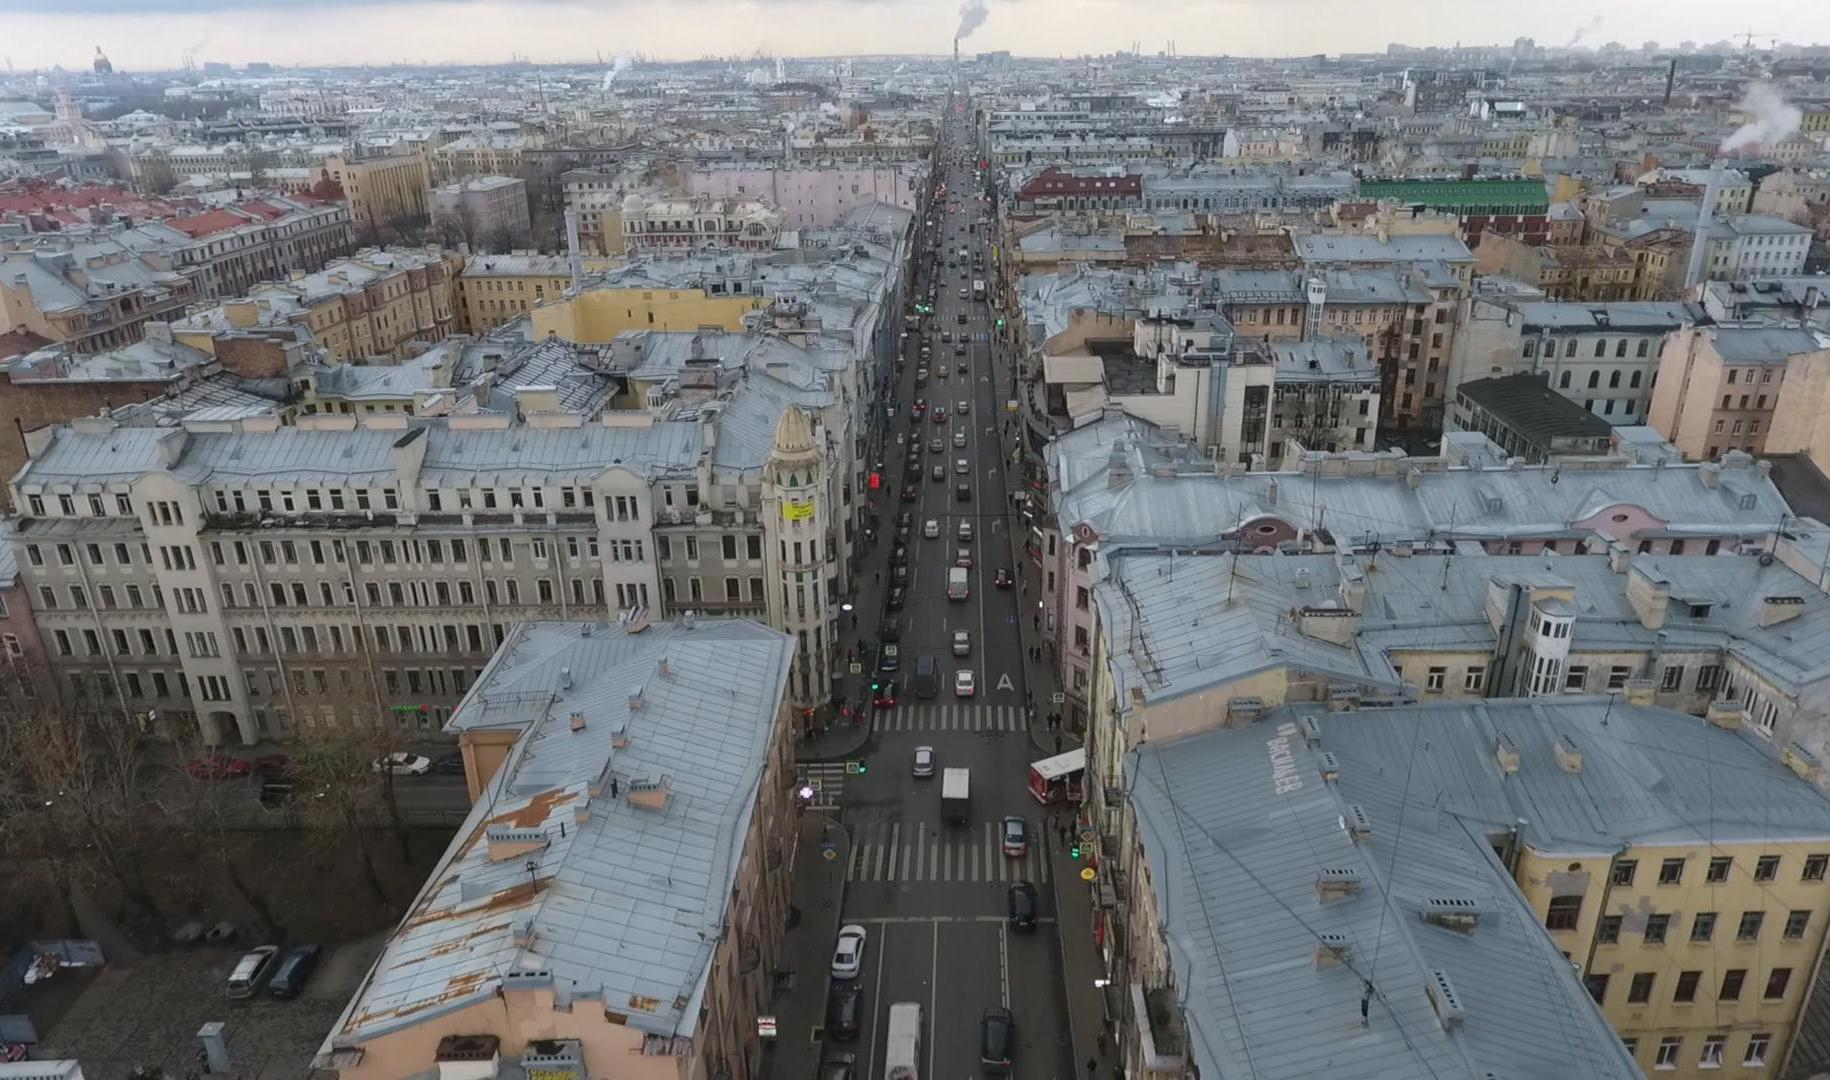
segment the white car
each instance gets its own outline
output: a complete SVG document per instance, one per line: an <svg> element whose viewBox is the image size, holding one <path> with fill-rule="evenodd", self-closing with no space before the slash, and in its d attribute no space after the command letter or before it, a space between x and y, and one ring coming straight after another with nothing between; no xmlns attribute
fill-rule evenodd
<svg viewBox="0 0 1830 1080"><path fill-rule="evenodd" d="M972 522L968 519L962 519L957 528L957 539L961 542L971 542L973 539L973 527Z"/></svg>
<svg viewBox="0 0 1830 1080"><path fill-rule="evenodd" d="M834 979L847 980L857 978L861 970L862 959L868 934L862 925L847 924L840 929L832 961L831 974Z"/></svg>
<svg viewBox="0 0 1830 1080"><path fill-rule="evenodd" d="M970 654L971 648L970 631L962 629L954 631L952 642L952 653L957 656L965 656Z"/></svg>
<svg viewBox="0 0 1830 1080"><path fill-rule="evenodd" d="M970 669L961 669L956 672L955 685L955 697L971 697L975 695L975 679L974 672Z"/></svg>
<svg viewBox="0 0 1830 1080"><path fill-rule="evenodd" d="M952 439L953 446L957 448L964 448L967 444L968 438L964 429L954 431Z"/></svg>
<svg viewBox="0 0 1830 1080"><path fill-rule="evenodd" d="M941 531L938 519L927 519L924 524L923 529L923 536L930 539L939 538Z"/></svg>
<svg viewBox="0 0 1830 1080"><path fill-rule="evenodd" d="M956 402L955 414L963 416L969 414L970 405L970 401L966 399L962 399Z"/></svg>
<svg viewBox="0 0 1830 1080"><path fill-rule="evenodd" d="M935 771L935 757L933 748L929 746L918 746L913 753L912 774L917 778L931 778Z"/></svg>
<svg viewBox="0 0 1830 1080"><path fill-rule="evenodd" d="M416 775L424 775L430 771L432 763L430 759L424 756L405 752L397 752L376 760L371 765L371 772Z"/></svg>

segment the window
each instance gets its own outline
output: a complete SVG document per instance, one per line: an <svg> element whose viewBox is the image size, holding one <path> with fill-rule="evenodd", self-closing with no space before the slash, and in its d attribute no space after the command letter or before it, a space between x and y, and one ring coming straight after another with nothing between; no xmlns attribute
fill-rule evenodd
<svg viewBox="0 0 1830 1080"><path fill-rule="evenodd" d="M1766 855L1758 857L1754 874L1754 880L1758 882L1769 882L1776 879L1780 861L1780 857L1776 855Z"/></svg>
<svg viewBox="0 0 1830 1080"><path fill-rule="evenodd" d="M1634 974L1629 989L1628 1004L1643 1004L1649 1002L1652 992L1656 976L1654 972L1643 972Z"/></svg>
<svg viewBox="0 0 1830 1080"><path fill-rule="evenodd" d="M1702 974L1701 970L1687 970L1680 973L1677 981L1673 999L1675 1003L1690 1003L1694 1002L1698 985Z"/></svg>
<svg viewBox="0 0 1830 1080"><path fill-rule="evenodd" d="M1746 1066L1759 1066L1764 1064L1770 1045L1771 1035L1767 1033L1757 1033L1750 1036L1747 1049L1742 1064Z"/></svg>
<svg viewBox="0 0 1830 1080"><path fill-rule="evenodd" d="M1464 682L1464 690L1470 692L1479 692L1484 689L1485 669L1484 665L1472 665L1465 671Z"/></svg>
<svg viewBox="0 0 1830 1080"><path fill-rule="evenodd" d="M1706 872L1706 883L1717 884L1724 882L1728 879L1730 870L1732 866L1732 857L1718 856L1710 858Z"/></svg>
<svg viewBox="0 0 1830 1080"><path fill-rule="evenodd" d="M1669 914L1657 914L1648 916L1644 931L1644 944L1662 944L1666 941L1671 917Z"/></svg>
<svg viewBox="0 0 1830 1080"><path fill-rule="evenodd" d="M1798 940L1803 938L1809 921L1810 912L1803 910L1789 912L1783 930L1783 937L1787 940Z"/></svg>
<svg viewBox="0 0 1830 1080"><path fill-rule="evenodd" d="M1669 1036L1661 1039L1655 1061L1655 1069L1675 1069L1681 1052L1682 1036Z"/></svg>
<svg viewBox="0 0 1830 1080"><path fill-rule="evenodd" d="M1716 688L1719 682L1722 669L1720 665L1704 665L1699 667L1696 685L1696 690L1712 690ZM1712 541L1712 546L1716 541Z"/></svg>
<svg viewBox="0 0 1830 1080"><path fill-rule="evenodd" d="M1752 942L1757 940L1763 923L1764 913L1759 911L1743 912L1737 931L1737 942Z"/></svg>
<svg viewBox="0 0 1830 1080"><path fill-rule="evenodd" d="M1703 1068L1719 1068L1722 1062L1727 1036L1722 1034L1706 1036L1698 1065Z"/></svg>
<svg viewBox="0 0 1830 1080"><path fill-rule="evenodd" d="M1587 665L1571 665L1565 671L1564 690L1574 692L1580 692L1585 688L1587 672Z"/></svg>
<svg viewBox="0 0 1830 1080"><path fill-rule="evenodd" d="M1694 917L1689 940L1694 943L1707 943L1712 939L1717 917L1715 912L1699 912Z"/></svg>
<svg viewBox="0 0 1830 1080"><path fill-rule="evenodd" d="M1685 860L1681 858L1672 858L1662 860L1658 875L1658 885L1675 885L1681 883Z"/></svg>
<svg viewBox="0 0 1830 1080"><path fill-rule="evenodd" d="M1636 873L1637 860L1618 860L1613 866L1611 874L1611 885L1618 887L1629 887L1633 885Z"/></svg>
<svg viewBox="0 0 1830 1080"><path fill-rule="evenodd" d="M1763 996L1764 1000L1773 1001L1780 1000L1785 997L1789 984L1792 969L1782 967L1772 969L1769 975Z"/></svg>
<svg viewBox="0 0 1830 1080"><path fill-rule="evenodd" d="M1661 679L1661 690L1671 692L1681 690L1685 668L1680 665L1673 665L1663 668Z"/></svg>
<svg viewBox="0 0 1830 1080"><path fill-rule="evenodd" d="M1630 667L1615 665L1610 667L1607 685L1608 690L1619 690L1623 689L1630 676Z"/></svg>
<svg viewBox="0 0 1830 1080"><path fill-rule="evenodd" d="M1618 944L1622 922L1622 917L1618 915L1610 915L1600 917L1597 927L1597 941L1601 944Z"/></svg>
<svg viewBox="0 0 1830 1080"><path fill-rule="evenodd" d="M1827 867L1830 867L1830 854L1813 854L1806 857L1801 875L1801 880L1809 882L1820 882L1825 879Z"/></svg>
<svg viewBox="0 0 1830 1080"><path fill-rule="evenodd" d="M1724 972L1718 996L1720 1001L1738 1001L1746 979L1746 969L1729 969Z"/></svg>
<svg viewBox="0 0 1830 1080"><path fill-rule="evenodd" d="M1545 919L1546 928L1554 931L1575 930L1578 924L1582 902L1582 895L1552 897L1549 903Z"/></svg>
<svg viewBox="0 0 1830 1080"><path fill-rule="evenodd" d="M1609 978L1608 974L1592 974L1584 978L1585 987L1598 1005L1605 1004L1605 999Z"/></svg>
<svg viewBox="0 0 1830 1080"><path fill-rule="evenodd" d="M1441 692L1444 688L1444 683L1446 676L1446 667L1430 667L1427 672L1426 681L1426 692Z"/></svg>

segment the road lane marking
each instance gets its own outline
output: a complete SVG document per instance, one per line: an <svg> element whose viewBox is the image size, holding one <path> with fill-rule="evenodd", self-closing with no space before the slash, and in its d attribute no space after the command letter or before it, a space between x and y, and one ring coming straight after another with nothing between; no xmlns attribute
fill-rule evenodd
<svg viewBox="0 0 1830 1080"><path fill-rule="evenodd" d="M999 956L1001 995L1000 1004L1008 1010L1010 1003L1010 986L1007 933L1007 923L999 922Z"/></svg>

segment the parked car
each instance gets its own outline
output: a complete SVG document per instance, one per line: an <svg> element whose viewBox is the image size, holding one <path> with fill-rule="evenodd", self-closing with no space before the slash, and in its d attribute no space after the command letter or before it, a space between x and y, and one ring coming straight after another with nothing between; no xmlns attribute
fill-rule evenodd
<svg viewBox="0 0 1830 1080"><path fill-rule="evenodd" d="M396 775L424 775L430 771L432 763L430 759L422 755L405 752L395 752L378 759L371 763L371 771L378 773L392 773Z"/></svg>
<svg viewBox="0 0 1830 1080"><path fill-rule="evenodd" d="M1020 857L1026 854L1028 845L1026 819L1015 815L1004 817L1001 824L1001 841L1003 853L1008 856Z"/></svg>
<svg viewBox="0 0 1830 1080"><path fill-rule="evenodd" d="M225 992L230 1000L243 1000L255 996L270 975L279 951L278 946L264 945L243 954L238 960L227 980Z"/></svg>
<svg viewBox="0 0 1830 1080"><path fill-rule="evenodd" d="M433 771L442 775L465 775L465 768L462 751L453 751L441 755L434 761Z"/></svg>
<svg viewBox="0 0 1830 1080"><path fill-rule="evenodd" d="M935 757L933 748L929 746L919 746L914 750L912 769L912 775L916 777L931 778L935 771Z"/></svg>
<svg viewBox="0 0 1830 1080"><path fill-rule="evenodd" d="M863 988L857 982L837 982L831 986L828 999L825 1031L828 1036L838 1041L849 1041L857 1038L860 1028Z"/></svg>
<svg viewBox="0 0 1830 1080"><path fill-rule="evenodd" d="M294 946L282 956L276 965L267 987L268 994L275 999L286 1000L296 997L317 966L320 956L320 947L314 944Z"/></svg>
<svg viewBox="0 0 1830 1080"><path fill-rule="evenodd" d="M289 779L295 777L297 770L288 754L270 754L255 758L250 764L252 773L264 780L273 779Z"/></svg>
<svg viewBox="0 0 1830 1080"><path fill-rule="evenodd" d="M1038 896L1035 886L1029 881L1021 880L1012 883L1009 887L1007 894L1009 922L1013 929L1024 931L1034 930L1037 922Z"/></svg>
<svg viewBox="0 0 1830 1080"><path fill-rule="evenodd" d="M886 609L890 611L899 611L903 609L906 599L906 587L896 586L890 589L885 602Z"/></svg>
<svg viewBox="0 0 1830 1080"><path fill-rule="evenodd" d="M192 778L210 780L246 777L251 773L250 763L242 758L211 752L193 760L186 764L185 770Z"/></svg>
<svg viewBox="0 0 1830 1080"><path fill-rule="evenodd" d="M956 671L955 688L956 697L971 697L975 695L975 675L971 669L961 669Z"/></svg>
<svg viewBox="0 0 1830 1080"><path fill-rule="evenodd" d="M981 1019L981 1065L989 1072L1004 1073L1010 1071L1015 1042L1015 1020L1009 1009L999 1006L993 1006L984 1010Z"/></svg>
<svg viewBox="0 0 1830 1080"><path fill-rule="evenodd" d="M819 1080L856 1080L855 1067L855 1055L843 1052L834 1052L827 1055L820 1067Z"/></svg>
<svg viewBox="0 0 1830 1080"><path fill-rule="evenodd" d="M907 538L913 528L913 511L903 511L898 513L896 524L896 532L899 537Z"/></svg>
<svg viewBox="0 0 1830 1080"><path fill-rule="evenodd" d="M899 645L894 643L886 643L881 646L878 666L880 671L888 673L899 670L900 662Z"/></svg>
<svg viewBox="0 0 1830 1080"><path fill-rule="evenodd" d="M868 935L864 927L858 924L847 924L840 929L832 960L831 973L833 978L844 980L854 979L859 975Z"/></svg>
<svg viewBox="0 0 1830 1080"><path fill-rule="evenodd" d="M1000 567L996 572L994 579L994 587L1001 589L1008 589L1012 588L1014 584L1014 579L1010 571Z"/></svg>

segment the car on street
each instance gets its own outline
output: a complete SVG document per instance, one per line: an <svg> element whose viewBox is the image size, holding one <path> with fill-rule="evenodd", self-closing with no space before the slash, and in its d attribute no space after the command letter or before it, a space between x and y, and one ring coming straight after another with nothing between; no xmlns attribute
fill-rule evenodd
<svg viewBox="0 0 1830 1080"><path fill-rule="evenodd" d="M966 431L962 428L954 432L952 439L952 445L956 448L964 448L967 444L967 436Z"/></svg>
<svg viewBox="0 0 1830 1080"><path fill-rule="evenodd" d="M893 584L897 586L906 586L909 582L911 571L909 566L905 563L892 566L890 577Z"/></svg>
<svg viewBox="0 0 1830 1080"><path fill-rule="evenodd" d="M320 946L313 944L291 947L279 960L267 985L267 992L273 999L288 1000L297 996L318 964L321 952Z"/></svg>
<svg viewBox="0 0 1830 1080"><path fill-rule="evenodd" d="M1013 929L1027 931L1035 929L1037 919L1038 899L1036 888L1030 881L1020 880L1010 884L1007 893L1009 923Z"/></svg>
<svg viewBox="0 0 1830 1080"><path fill-rule="evenodd" d="M942 439L938 437L933 437L927 444L928 450L933 453L940 453L944 448Z"/></svg>
<svg viewBox="0 0 1830 1080"><path fill-rule="evenodd" d="M909 560L907 545L899 543L892 548L890 559L891 566L906 565Z"/></svg>
<svg viewBox="0 0 1830 1080"><path fill-rule="evenodd" d="M957 322L962 325L966 324L968 320L968 316L967 313L962 312L957 315Z"/></svg>
<svg viewBox="0 0 1830 1080"><path fill-rule="evenodd" d="M899 645L895 643L884 643L880 648L878 670L888 673L898 671L900 667L900 660Z"/></svg>
<svg viewBox="0 0 1830 1080"><path fill-rule="evenodd" d="M857 978L860 972L868 934L864 927L858 924L847 924L840 929L834 951L831 967L831 974L834 979L847 980Z"/></svg>
<svg viewBox="0 0 1830 1080"><path fill-rule="evenodd" d="M974 672L970 669L961 669L956 671L955 684L955 697L971 697L975 695L976 684Z"/></svg>
<svg viewBox="0 0 1830 1080"><path fill-rule="evenodd" d="M955 460L954 471L957 475L968 475L970 472L970 465L968 459L964 458L959 458Z"/></svg>
<svg viewBox="0 0 1830 1080"><path fill-rule="evenodd" d="M212 780L246 777L251 773L251 765L246 759L212 752L187 762L185 770L193 779Z"/></svg>
<svg viewBox="0 0 1830 1080"><path fill-rule="evenodd" d="M1028 846L1027 823L1023 817L1013 815L1002 818L1000 833L1002 851L1006 856L1019 857L1026 855Z"/></svg>
<svg viewBox="0 0 1830 1080"><path fill-rule="evenodd" d="M932 481L943 481L946 476L946 468L944 464L937 462L931 466L930 473Z"/></svg>
<svg viewBox="0 0 1830 1080"><path fill-rule="evenodd" d="M819 1080L857 1080L855 1072L856 1056L845 1052L834 1052L827 1055L820 1067Z"/></svg>
<svg viewBox="0 0 1830 1080"><path fill-rule="evenodd" d="M996 572L994 579L994 587L1001 589L1008 589L1012 588L1014 584L1014 579L1010 571L1000 567Z"/></svg>
<svg viewBox="0 0 1830 1080"><path fill-rule="evenodd" d="M956 402L955 411L956 415L963 416L969 414L970 402L968 399L961 399Z"/></svg>
<svg viewBox="0 0 1830 1080"><path fill-rule="evenodd" d="M896 586L890 589L886 597L885 604L886 609L892 611L898 611L903 609L906 599L906 587Z"/></svg>
<svg viewBox="0 0 1830 1080"><path fill-rule="evenodd" d="M828 1036L838 1041L848 1041L858 1038L861 1022L863 988L855 982L840 982L832 985L828 999L825 1031Z"/></svg>
<svg viewBox="0 0 1830 1080"><path fill-rule="evenodd" d="M962 629L954 631L952 639L952 653L957 656L965 656L970 654L971 648L971 642L970 631Z"/></svg>
<svg viewBox="0 0 1830 1080"><path fill-rule="evenodd" d="M927 519L924 524L923 531L924 538L932 539L940 537L940 526L937 519Z"/></svg>
<svg viewBox="0 0 1830 1080"><path fill-rule="evenodd" d="M901 501L908 502L915 501L919 496L919 490L913 483L904 487L900 495Z"/></svg>
<svg viewBox="0 0 1830 1080"><path fill-rule="evenodd" d="M935 406L931 411L930 415L933 423L938 425L946 423L947 415L945 408L941 406Z"/></svg>
<svg viewBox="0 0 1830 1080"><path fill-rule="evenodd" d="M915 376L914 385L918 389L927 385L929 378L929 370L925 365L917 368ZM915 415L919 416L918 411Z"/></svg>
<svg viewBox="0 0 1830 1080"><path fill-rule="evenodd" d="M958 524L956 531L956 537L959 542L966 543L972 542L974 538L974 528L971 519L962 519Z"/></svg>
<svg viewBox="0 0 1830 1080"><path fill-rule="evenodd" d="M950 344L952 341L952 332L949 330L943 330L940 335L942 343L946 343Z"/></svg>
<svg viewBox="0 0 1830 1080"><path fill-rule="evenodd" d="M898 536L906 538L912 530L914 517L912 511L902 511L897 515L896 530Z"/></svg>
<svg viewBox="0 0 1830 1080"><path fill-rule="evenodd" d="M395 752L371 762L371 771L377 773L390 773L398 775L424 775L430 771L432 764L430 759L422 755L405 752Z"/></svg>
<svg viewBox="0 0 1830 1080"><path fill-rule="evenodd" d="M889 709L894 708L899 698L901 686L898 680L894 678L885 678L876 682L872 697L873 706L877 709Z"/></svg>
<svg viewBox="0 0 1830 1080"><path fill-rule="evenodd" d="M931 778L935 771L935 755L932 746L919 746L914 750L912 766L912 775L916 777Z"/></svg>
<svg viewBox="0 0 1830 1080"><path fill-rule="evenodd" d="M970 549L963 547L956 549L956 554L954 566L962 568L969 569L973 566L973 557Z"/></svg>
<svg viewBox="0 0 1830 1080"><path fill-rule="evenodd" d="M433 772L443 775L465 775L465 769L462 751L453 751L441 755L434 761Z"/></svg>
<svg viewBox="0 0 1830 1080"><path fill-rule="evenodd" d="M955 491L956 501L965 502L971 500L971 489L969 484L964 481L956 485Z"/></svg>
<svg viewBox="0 0 1830 1080"><path fill-rule="evenodd" d="M966 347L964 343L954 345L954 355L960 357L966 356Z"/></svg>
<svg viewBox="0 0 1830 1080"><path fill-rule="evenodd" d="M1006 1073L1010 1071L1015 1044L1015 1021L1010 1010L1001 1006L994 1006L985 1009L981 1017L981 1065L987 1072Z"/></svg>

